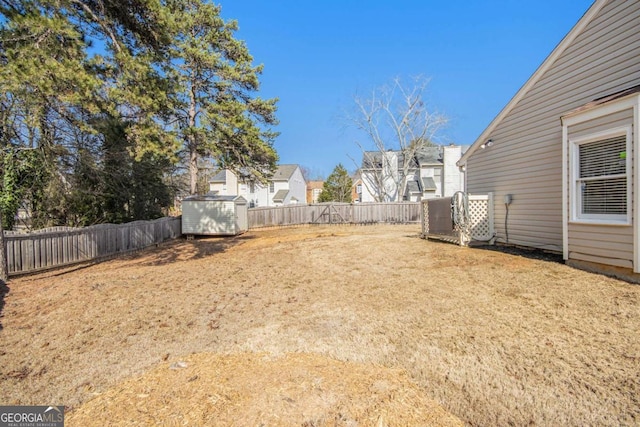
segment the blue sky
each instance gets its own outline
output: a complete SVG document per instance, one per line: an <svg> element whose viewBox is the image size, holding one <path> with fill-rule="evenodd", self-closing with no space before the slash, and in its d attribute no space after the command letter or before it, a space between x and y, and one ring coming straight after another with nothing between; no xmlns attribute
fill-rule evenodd
<svg viewBox="0 0 640 427"><path fill-rule="evenodd" d="M449 117L449 125L440 133L440 142L468 145L474 141L592 4L592 0L557 0L449 1L409 0L383 1L329 0L312 2L303 0L229 0L220 2L224 19L237 19L240 28L235 37L245 41L256 63L264 65L260 95L265 98L278 97L279 136L275 144L281 163L296 163L309 169L313 175L327 176L339 162L351 171L357 169L353 159L361 159L361 151L354 141L359 140L366 148L375 149L361 134L347 125L346 112L353 110L355 94L366 94L398 77L405 79L420 75L430 78L426 100L431 107Z"/></svg>

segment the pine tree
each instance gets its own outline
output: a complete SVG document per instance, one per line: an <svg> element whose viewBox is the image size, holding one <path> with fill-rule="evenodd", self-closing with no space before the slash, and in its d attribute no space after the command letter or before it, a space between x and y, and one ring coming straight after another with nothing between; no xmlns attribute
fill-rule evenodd
<svg viewBox="0 0 640 427"><path fill-rule="evenodd" d="M353 184L352 180L347 171L342 164L338 164L323 184L323 189L319 196L318 202L339 202L352 203L352 198L351 191Z"/></svg>
<svg viewBox="0 0 640 427"><path fill-rule="evenodd" d="M219 168L230 168L248 179L263 181L275 172L277 155L273 147L273 140L276 134L267 127L277 124L275 99L264 100L253 95L259 88L259 77L263 67L252 65L253 59L244 43L234 38L234 32L238 29L236 21L225 22L220 16L220 7L201 0L175 0L167 2L167 7L174 19L172 38L174 42L170 51L172 66L169 72L171 80L178 83L174 98L175 130L183 141L188 157L191 195L197 192L199 158L212 157Z"/></svg>

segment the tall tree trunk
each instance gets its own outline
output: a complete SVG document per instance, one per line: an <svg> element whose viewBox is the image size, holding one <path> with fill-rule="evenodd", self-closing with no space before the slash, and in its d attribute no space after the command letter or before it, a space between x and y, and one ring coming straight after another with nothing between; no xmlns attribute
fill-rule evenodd
<svg viewBox="0 0 640 427"><path fill-rule="evenodd" d="M190 187L190 194L193 195L197 194L198 169L197 159L198 160L197 152L195 148L195 143L191 141L189 144L190 148L189 156L190 154L189 163ZM189 139L195 139L193 135Z"/></svg>
<svg viewBox="0 0 640 427"><path fill-rule="evenodd" d="M190 189L190 194L193 195L197 194L198 170L197 136L195 132L197 109L196 111L196 100L195 85L192 81L190 93L190 102L188 114L188 126L191 131L188 135L189 159Z"/></svg>

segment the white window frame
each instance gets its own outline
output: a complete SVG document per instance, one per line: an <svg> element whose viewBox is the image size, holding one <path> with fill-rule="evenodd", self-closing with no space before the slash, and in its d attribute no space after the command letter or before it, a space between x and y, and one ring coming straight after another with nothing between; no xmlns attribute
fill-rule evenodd
<svg viewBox="0 0 640 427"><path fill-rule="evenodd" d="M632 126L622 126L574 138L569 138L570 152L570 175L571 179L570 192L570 202L571 222L576 223L612 225L631 225L632 221L632 154ZM627 191L626 198L626 214L585 214L581 212L582 208L581 185L579 166L579 149L581 145L621 136L625 136L626 142L625 174Z"/></svg>

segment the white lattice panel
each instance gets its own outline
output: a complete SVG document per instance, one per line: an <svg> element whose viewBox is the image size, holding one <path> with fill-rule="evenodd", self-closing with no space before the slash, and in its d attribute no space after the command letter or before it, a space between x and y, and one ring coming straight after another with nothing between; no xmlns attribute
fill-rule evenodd
<svg viewBox="0 0 640 427"><path fill-rule="evenodd" d="M427 200L423 200L421 203L421 214L422 232L422 236L425 237L427 236L429 232L428 211L428 205Z"/></svg>
<svg viewBox="0 0 640 427"><path fill-rule="evenodd" d="M423 237L435 238L466 245L470 240L489 241L494 237L492 195L491 193L487 195L468 195L468 208L467 217L469 222L460 229L458 226L445 232L442 227L437 227L438 224L443 225L436 220L435 229L434 224L430 224L430 213L429 206L430 202L437 203L434 199L423 200L421 204L421 212L422 234ZM451 203L451 198L447 198L448 203ZM443 208L440 205L438 209ZM431 216L439 216L435 214Z"/></svg>
<svg viewBox="0 0 640 427"><path fill-rule="evenodd" d="M469 212L470 229L471 238L474 240L489 240L494 236L491 202L491 196L469 196L468 206Z"/></svg>

